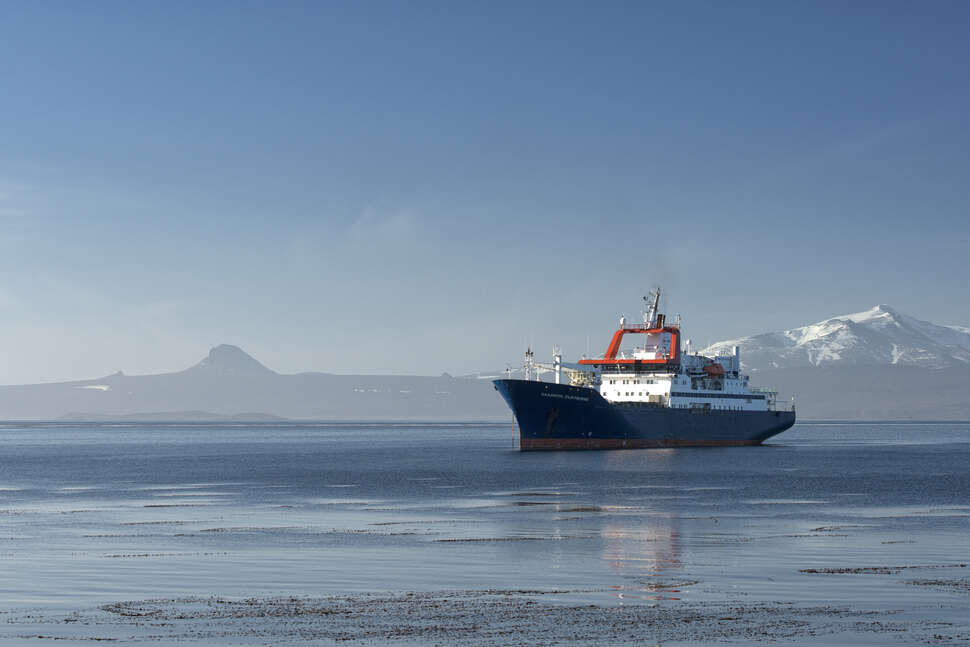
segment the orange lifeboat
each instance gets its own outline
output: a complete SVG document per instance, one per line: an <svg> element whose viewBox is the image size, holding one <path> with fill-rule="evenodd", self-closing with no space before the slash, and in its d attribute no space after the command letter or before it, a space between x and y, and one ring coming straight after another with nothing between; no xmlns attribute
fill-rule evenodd
<svg viewBox="0 0 970 647"><path fill-rule="evenodd" d="M723 377L724 373L723 365L717 363L713 363L704 366L703 371L710 377Z"/></svg>

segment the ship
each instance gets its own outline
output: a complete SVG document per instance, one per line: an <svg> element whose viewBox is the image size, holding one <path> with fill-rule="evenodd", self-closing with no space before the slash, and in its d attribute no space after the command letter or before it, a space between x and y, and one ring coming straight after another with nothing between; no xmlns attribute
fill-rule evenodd
<svg viewBox="0 0 970 647"><path fill-rule="evenodd" d="M659 311L661 291L659 287L643 298L643 323L629 323L623 316L602 357L582 358L575 364L563 363L561 350L554 348L552 365L537 362L531 348L526 351L523 379L504 378L492 382L512 410L518 427L520 451L621 449L758 445L793 426L795 419L794 397L790 403L779 402L776 389L752 387L742 371L740 347L734 346L733 354L710 357L691 352L690 340L682 343L680 317L669 323ZM626 351L621 348L624 338L635 334L642 344ZM553 381L542 380L542 371L553 374Z"/></svg>

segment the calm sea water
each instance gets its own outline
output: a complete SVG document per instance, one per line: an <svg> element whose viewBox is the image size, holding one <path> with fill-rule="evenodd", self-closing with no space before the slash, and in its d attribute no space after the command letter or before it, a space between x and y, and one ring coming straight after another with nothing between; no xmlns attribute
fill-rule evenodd
<svg viewBox="0 0 970 647"><path fill-rule="evenodd" d="M763 447L550 453L515 452L511 425L451 424L4 424L0 427L0 610L33 608L57 612L123 600L187 596L321 595L360 592L507 589L555 589L558 599L603 604L676 604L682 601L783 601L900 610L913 616L962 616L970 606L965 592L909 584L915 577L967 577L959 565L970 560L970 423L800 424ZM902 568L892 574L818 575L802 570Z"/></svg>

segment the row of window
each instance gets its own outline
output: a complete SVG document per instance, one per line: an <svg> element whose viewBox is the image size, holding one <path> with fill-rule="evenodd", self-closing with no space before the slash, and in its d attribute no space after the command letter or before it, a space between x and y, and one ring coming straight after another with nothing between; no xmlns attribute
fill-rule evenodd
<svg viewBox="0 0 970 647"><path fill-rule="evenodd" d="M703 394L679 392L672 392L668 394L658 394L661 395L668 395L672 397L708 398L721 399L745 400L749 404L754 400L764 400L766 396L758 394L741 394L719 393L707 393ZM617 391L615 395L629 397L651 395L649 392L621 392ZM604 391L604 395L608 395L608 391Z"/></svg>
<svg viewBox="0 0 970 647"><path fill-rule="evenodd" d="M682 404L671 404L671 408L697 409L708 410L727 410L742 411L746 409L743 406L737 405L712 405L709 403L696 403ZM634 396L638 394L632 392L627 392L623 393L617 393L618 396ZM623 403L626 404L652 404L650 403ZM655 403L653 406L657 406Z"/></svg>
<svg viewBox="0 0 970 647"><path fill-rule="evenodd" d="M754 400L761 400L765 399L765 395L755 394L741 394L719 393L708 393L702 394L686 392L670 392L671 397L704 398L739 399L745 399L749 401Z"/></svg>
<svg viewBox="0 0 970 647"><path fill-rule="evenodd" d="M641 380L622 380L622 384L654 384L659 383L655 380ZM617 380L608 380L608 384L616 384Z"/></svg>
<svg viewBox="0 0 970 647"><path fill-rule="evenodd" d="M735 410L740 411L745 409L740 406L709 406L706 408L713 410ZM672 408L703 408L703 405L700 403L692 403L690 404L678 404L672 405Z"/></svg>

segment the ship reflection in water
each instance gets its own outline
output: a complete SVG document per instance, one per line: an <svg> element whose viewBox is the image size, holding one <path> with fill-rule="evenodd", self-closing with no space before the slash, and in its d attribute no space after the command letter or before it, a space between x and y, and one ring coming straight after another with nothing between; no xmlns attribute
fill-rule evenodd
<svg viewBox="0 0 970 647"><path fill-rule="evenodd" d="M632 577L638 580L638 585L612 585L611 589L617 591L617 598L635 597L649 600L676 599L684 582L651 581L651 579L680 572L681 566L677 532L674 528L675 519L657 516L650 519L650 526L642 529L633 529L617 525L608 525L603 528L601 534L604 541L603 558L613 572L628 578Z"/></svg>
<svg viewBox="0 0 970 647"><path fill-rule="evenodd" d="M674 500L679 496L670 486L632 485L618 488L627 490L627 496L632 499L628 505L612 506L608 508L612 518L599 529L602 540L602 559L610 571L628 583L610 585L619 599L633 598L645 600L679 599L680 587L691 584L680 577L682 569L679 535L679 520L675 513L658 503ZM659 449L646 452L607 452L603 454L606 468L612 471L643 470L645 460L651 473L668 472L676 459L678 449Z"/></svg>

